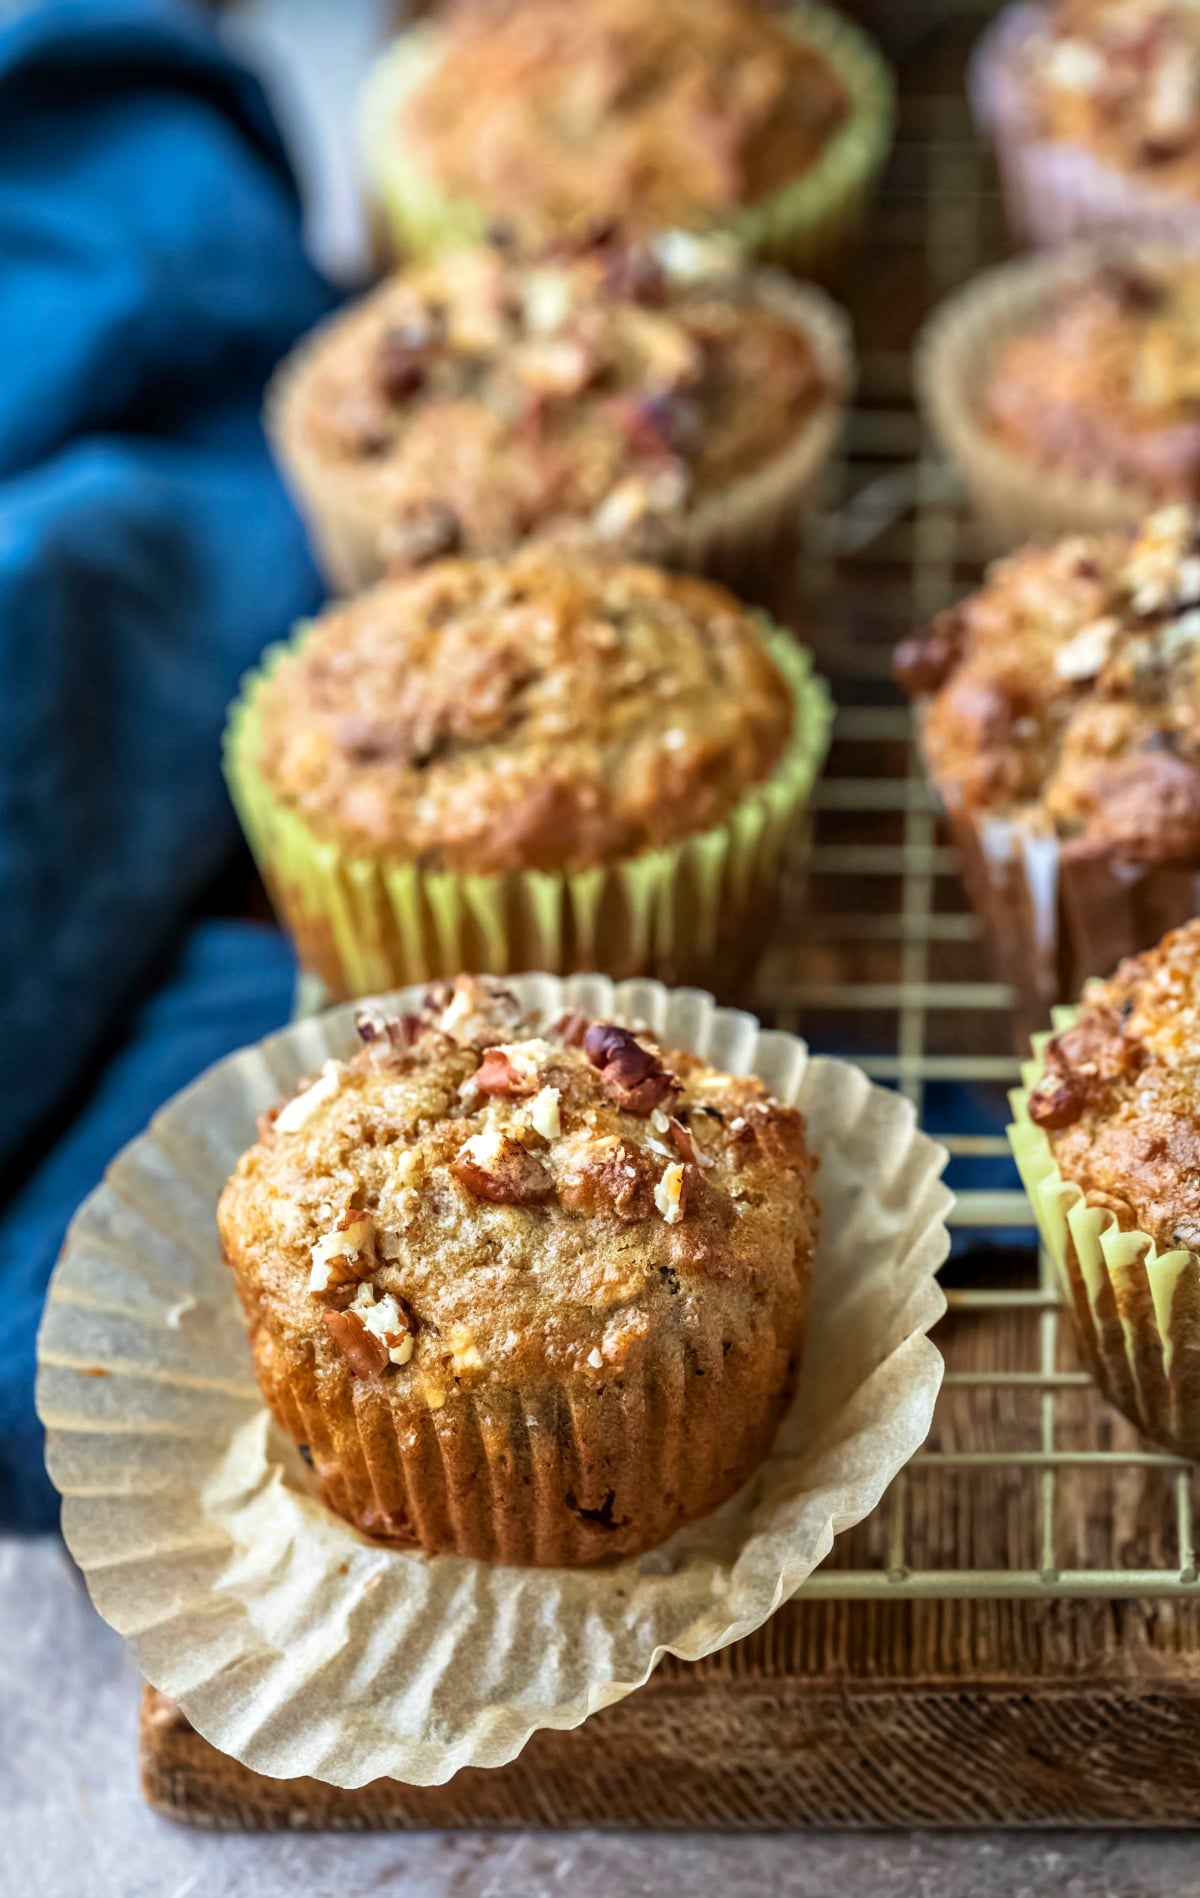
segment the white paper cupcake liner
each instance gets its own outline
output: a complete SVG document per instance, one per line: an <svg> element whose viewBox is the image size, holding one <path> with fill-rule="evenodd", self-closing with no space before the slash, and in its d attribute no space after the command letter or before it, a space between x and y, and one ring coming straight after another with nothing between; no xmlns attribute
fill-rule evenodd
<svg viewBox="0 0 1200 1898"><path fill-rule="evenodd" d="M1048 466L997 441L979 421L978 401L998 352L1069 284L1093 276L1106 262L1162 269L1180 256L1180 247L1125 237L1073 245L1051 256L1041 255L1004 264L982 273L935 310L918 339L913 374L921 410L935 437L958 471L994 551L1006 551L1029 539L1046 540L1070 533L1098 533L1136 521L1162 500L1140 486Z"/></svg>
<svg viewBox="0 0 1200 1898"><path fill-rule="evenodd" d="M395 1551L366 1541L315 1500L313 1476L267 1414L257 1391L231 1277L220 1259L214 1220L217 1195L267 1105L356 1040L349 1008L307 1021L218 1065L164 1109L78 1213L52 1281L39 1341L38 1403L67 1538L101 1614L129 1640L141 1669L214 1745L258 1772L356 1787L384 1775L419 1784L441 1783L461 1768L510 1761L537 1728L567 1729L642 1684L664 1653L698 1659L757 1628L829 1552L835 1534L864 1518L928 1432L943 1365L926 1334L945 1308L936 1275L948 1249L945 1152L918 1130L912 1105L841 1062L809 1057L803 1043L690 991L641 980L614 987L604 976L515 978L526 1006L553 1015L565 1007L650 1022L663 1037L734 1071L753 1071L807 1114L822 1216L810 1328L798 1391L770 1456L732 1501L647 1555L597 1571L520 1569Z"/></svg>
<svg viewBox="0 0 1200 1898"><path fill-rule="evenodd" d="M608 539L595 543L604 550L688 571L706 573L752 596L792 541L797 544L801 522L811 508L839 442L856 377L852 330L847 314L815 285L793 283L777 270L755 272L758 293L769 307L803 332L811 343L825 386L821 398L791 440L749 472L676 513L637 524L624 542ZM310 439L297 399L308 365L339 317L334 314L302 341L273 375L264 403L264 423L274 454L307 529L314 554L330 587L351 594L384 576L392 505L370 464L356 470L330 464ZM579 522L579 542L587 539L587 523Z"/></svg>
<svg viewBox="0 0 1200 1898"><path fill-rule="evenodd" d="M994 141L1010 227L1019 241L1040 248L1056 247L1082 237L1121 231L1196 244L1200 239L1200 203L1109 165L1085 146L1039 136L1031 117L1020 75L1021 58L1031 37L1040 30L1045 7L1019 4L1008 7L983 36L971 64L969 89L976 122Z"/></svg>

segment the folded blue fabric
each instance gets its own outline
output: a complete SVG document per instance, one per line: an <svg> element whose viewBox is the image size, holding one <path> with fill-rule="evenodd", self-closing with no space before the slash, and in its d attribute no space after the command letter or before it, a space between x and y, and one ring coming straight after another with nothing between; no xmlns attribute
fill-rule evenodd
<svg viewBox="0 0 1200 1898"><path fill-rule="evenodd" d="M303 255L297 192L258 85L223 56L202 10L167 0L57 0L5 16L0 35L0 557L0 1180L8 1193L86 1093L141 998L177 954L199 897L230 857L237 834L218 768L221 723L241 673L320 596L302 531L271 466L257 415L264 381L282 352L332 304L332 294ZM67 1220L116 1147L199 1065L284 1019L287 953L276 937L250 934L202 939L168 993L139 1018L137 1039L105 1077L87 1115L0 1220L0 1520L46 1511L32 1413L32 1345L37 1299Z"/></svg>
<svg viewBox="0 0 1200 1898"><path fill-rule="evenodd" d="M10 1205L0 1226L0 1284L4 1292L0 1329L0 1520L29 1527L49 1526L57 1519L57 1499L44 1470L42 1435L33 1407L36 1335L46 1283L70 1216L123 1146L142 1132L161 1104L214 1062L282 1026L288 1018L297 971L289 945L275 929L253 924L209 923L194 930L163 988L139 1011L120 1053L109 1063L91 1099L65 1136Z"/></svg>
<svg viewBox="0 0 1200 1898"><path fill-rule="evenodd" d="M0 436L0 1050L21 1086L0 1088L0 1170L71 1092L147 976L177 939L188 908L228 855L235 833L218 766L221 719L241 673L319 593L300 527L271 466L257 416L263 382L280 353L329 306L330 294L303 256L295 190L256 83L227 63L198 12L153 0L55 0L0 30Z"/></svg>

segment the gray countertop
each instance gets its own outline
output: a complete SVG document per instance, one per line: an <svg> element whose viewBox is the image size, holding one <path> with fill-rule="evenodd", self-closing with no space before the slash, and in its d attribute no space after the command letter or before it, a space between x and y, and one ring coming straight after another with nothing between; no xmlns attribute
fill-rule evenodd
<svg viewBox="0 0 1200 1898"><path fill-rule="evenodd" d="M241 1836L190 1831L149 1813L140 1800L136 1759L138 1679L119 1639L100 1622L56 1539L0 1539L0 1893L6 1898L203 1898L338 1898L394 1890L419 1898L531 1898L562 1893L581 1898L685 1893L695 1898L1041 1898L1200 1898L1200 1844L1187 1834L823 1834L759 1835L572 1833Z"/></svg>

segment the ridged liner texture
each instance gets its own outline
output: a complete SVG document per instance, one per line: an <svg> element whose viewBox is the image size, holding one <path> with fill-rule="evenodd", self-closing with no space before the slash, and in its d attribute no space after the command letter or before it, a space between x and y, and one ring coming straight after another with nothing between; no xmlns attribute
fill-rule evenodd
<svg viewBox="0 0 1200 1898"><path fill-rule="evenodd" d="M258 692L288 648L274 647L244 683L225 732L225 770L233 802L282 921L296 943L301 962L337 999L472 970L502 973L539 966L562 973L599 966L622 978L641 973L729 985L770 924L786 850L804 820L809 794L824 762L833 716L828 690L792 637L764 622L767 645L793 692L796 716L789 746L771 778L749 790L722 825L614 864L577 872L515 872L491 875L425 871L417 865L344 856L273 793L258 768L259 732Z"/></svg>
<svg viewBox="0 0 1200 1898"><path fill-rule="evenodd" d="M1135 266L1168 264L1179 248L1125 238L1071 246L1063 252L1006 263L980 274L936 310L919 337L915 360L915 381L921 410L929 427L961 475L973 506L996 551L1006 551L1028 540L1046 540L1070 533L1098 533L1136 521L1163 501L1146 489L1100 477L1086 477L1046 465L995 440L978 419L978 399L999 351L1056 292L1116 258Z"/></svg>
<svg viewBox="0 0 1200 1898"><path fill-rule="evenodd" d="M707 574L743 592L754 593L782 547L797 540L800 527L839 442L856 374L851 326L845 313L815 286L794 284L781 274L763 271L755 278L764 301L805 332L813 345L826 385L826 393L790 443L724 490L702 498L695 507L646 525L626 545L608 540L596 543L604 549L672 568ZM338 316L334 314L303 340L276 371L265 398L264 422L273 452L308 530L315 557L332 589L350 594L379 579L387 569L379 548L389 526L389 515L373 491L373 482L327 464L299 426L294 398L298 382Z"/></svg>
<svg viewBox="0 0 1200 1898"><path fill-rule="evenodd" d="M876 183L892 147L896 92L890 68L872 41L834 10L803 1L788 8L787 21L797 38L818 51L843 82L850 100L850 115L808 172L754 204L742 207L707 226L735 235L748 250L803 277L830 275L863 226ZM437 60L438 29L427 26L406 31L379 59L369 75L360 105L360 142L368 194L382 244L396 256L425 255L464 241L476 241L488 227L488 215L471 201L447 199L402 144L397 121L406 98Z"/></svg>
<svg viewBox="0 0 1200 1898"><path fill-rule="evenodd" d="M1054 248L1082 238L1120 231L1196 245L1200 242L1200 203L1112 166L1084 145L1038 136L1020 80L1020 60L1030 36L1037 33L1045 8L1017 3L1004 10L983 35L970 64L969 89L976 124L994 141L1009 223L1017 240L1037 248Z"/></svg>
<svg viewBox="0 0 1200 1898"><path fill-rule="evenodd" d="M866 1516L928 1432L941 1375L941 1357L926 1335L946 1305L936 1277L948 1249L945 1151L918 1130L912 1105L843 1062L810 1057L803 1043L687 989L539 975L514 979L528 1009L648 1020L669 1044L693 1049L729 1071L752 1071L807 1115L822 1215L808 1343L797 1391L768 1457L733 1499L647 1555L590 1569L524 1568L388 1549L359 1535L317 1500L315 1478L265 1409L254 1381L244 1323L215 1232L215 1203L263 1108L356 1040L349 1008L315 1017L221 1063L174 1100L120 1157L75 1219L51 1284L39 1340L38 1403L67 1538L100 1613L129 1640L140 1668L214 1745L261 1773L355 1786L383 1776L439 1784L465 1765L499 1765L517 1754L535 1728L566 1729L642 1684L664 1653L697 1659L757 1628L829 1552L835 1534ZM647 1393L649 1429L662 1430L664 1461L681 1453L670 1437L681 1414L668 1392Z"/></svg>
<svg viewBox="0 0 1200 1898"><path fill-rule="evenodd" d="M970 807L957 784L929 769L928 773L963 861L963 877L972 906L983 923L988 947L999 976L1017 990L1016 1031L1020 1047L1048 1021L1051 1006L1078 992L1085 978L1109 975L1123 958L1153 947L1168 931L1190 920L1200 906L1200 862L1171 859L1136 861L1114 855L1078 853L1051 830L1036 830L1013 819Z"/></svg>
<svg viewBox="0 0 1200 1898"><path fill-rule="evenodd" d="M1190 1458L1200 1458L1200 1258L1187 1248L1160 1252L1147 1232L1121 1230L1111 1209L1090 1205L1079 1185L1066 1180L1057 1166L1047 1135L1029 1117L1028 1099L1044 1072L1044 1051L1051 1033L1035 1036L1033 1058L1022 1065L1023 1086L1010 1097L1015 1120L1008 1130L1013 1152L1044 1242L1053 1260L1081 1348L1103 1394L1148 1437L1165 1448ZM1080 1016L1078 1007L1056 1008L1052 1032L1061 1033Z"/></svg>

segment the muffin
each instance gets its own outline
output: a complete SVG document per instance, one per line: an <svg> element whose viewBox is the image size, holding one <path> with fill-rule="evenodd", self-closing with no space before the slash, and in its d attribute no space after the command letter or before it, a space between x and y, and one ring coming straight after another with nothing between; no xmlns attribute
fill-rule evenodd
<svg viewBox="0 0 1200 1898"><path fill-rule="evenodd" d="M919 345L917 382L927 419L963 476L977 512L995 540L1004 547L1049 531L1095 531L1136 519L1164 500L1196 498L1200 490L1200 271L1195 255L1174 246L1076 246L1053 258L1005 265L982 275L935 313Z"/></svg>
<svg viewBox="0 0 1200 1898"><path fill-rule="evenodd" d="M383 240L401 255L429 251L500 225L527 241L612 223L641 234L669 228L729 230L755 250L806 270L829 261L857 226L891 141L892 91L889 72L870 42L838 14L819 6L797 5L780 17L741 0L587 0L462 0L430 24L399 37L370 76L363 104L363 152Z"/></svg>
<svg viewBox="0 0 1200 1898"><path fill-rule="evenodd" d="M338 997L473 970L602 968L614 976L648 972L728 981L762 942L788 838L793 835L826 745L829 703L800 648L709 582L533 546L504 561L443 561L332 607L248 681L227 734L227 774L248 837L303 963Z"/></svg>
<svg viewBox="0 0 1200 1898"><path fill-rule="evenodd" d="M1104 1393L1147 1435L1185 1456L1200 1457L1200 1202L1197 1192L1197 1154L1200 1150L1200 921L1192 921L1146 953L1123 963L1110 980L1089 984L1080 1009L1059 1011L1057 1034L1039 1039L1023 1092L1014 1096L1013 1146L1044 1237L1062 1275L1065 1294L1086 1354Z"/></svg>
<svg viewBox="0 0 1200 1898"><path fill-rule="evenodd" d="M268 422L278 456L332 584L346 590L449 553L502 554L533 538L605 546L686 566L737 565L797 528L804 500L832 452L853 373L848 325L821 293L744 267L730 245L676 234L635 246L609 236L564 243L531 258L490 242L396 275L321 328L285 365L268 400Z"/></svg>
<svg viewBox="0 0 1200 1898"><path fill-rule="evenodd" d="M997 952L1002 974L1018 986L1024 1020L1041 1026L1051 1002L1076 993L1084 976L1108 974L1122 957L1152 944L1195 912L1200 848L1200 514L1178 505L1158 512L1137 529L1024 549L992 567L979 591L935 620L928 638L899 648L896 672L919 706L923 756L963 859L968 891Z"/></svg>
<svg viewBox="0 0 1200 1898"><path fill-rule="evenodd" d="M1042 247L1113 229L1195 241L1200 234L1200 16L1189 0L1055 0L1055 4L1010 6L984 37L973 66L972 93L977 118L995 141L1010 221L1019 238Z"/></svg>
<svg viewBox="0 0 1200 1898"><path fill-rule="evenodd" d="M328 1504L365 1534L398 1544L510 1563L573 1566L644 1551L731 1496L766 1454L795 1382L806 1324L816 1213L803 1117L751 1077L730 1077L688 1054L659 1047L650 1032L570 1014L551 1024L522 1020L518 999L500 985L464 978L431 992L420 1015L389 1016L378 1003L358 1011L361 1053L336 1062L264 1119L258 1143L243 1156L219 1203L220 1238L247 1316L257 1379L270 1410L311 1461Z"/></svg>

